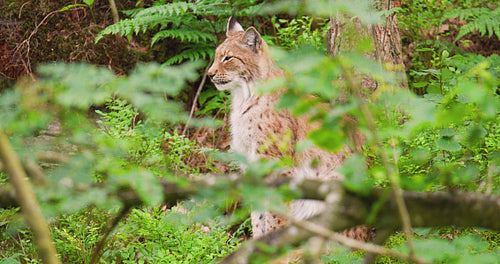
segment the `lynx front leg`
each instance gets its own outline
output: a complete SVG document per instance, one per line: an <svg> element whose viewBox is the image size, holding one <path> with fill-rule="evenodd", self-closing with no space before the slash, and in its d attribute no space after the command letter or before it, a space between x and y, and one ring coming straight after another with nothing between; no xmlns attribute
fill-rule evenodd
<svg viewBox="0 0 500 264"><path fill-rule="evenodd" d="M251 222L253 235L251 236L255 239L258 239L269 233L270 233L288 224L288 220L285 219L278 216L276 216L269 212L251 212Z"/></svg>

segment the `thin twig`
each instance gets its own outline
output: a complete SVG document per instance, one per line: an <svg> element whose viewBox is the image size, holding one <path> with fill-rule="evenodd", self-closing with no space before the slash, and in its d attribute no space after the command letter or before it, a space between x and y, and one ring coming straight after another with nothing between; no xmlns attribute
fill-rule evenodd
<svg viewBox="0 0 500 264"><path fill-rule="evenodd" d="M101 239L96 244L91 255L90 261L89 264L99 263L99 261L102 255L101 252L102 251L109 236L114 229L118 225L121 220L127 216L132 208L131 206L124 206L116 217L112 220L111 224L107 227Z"/></svg>
<svg viewBox="0 0 500 264"><path fill-rule="evenodd" d="M376 125L373 117L367 106L363 103L364 101L362 94L360 90L360 86L356 84L349 70L341 62L341 66L343 74L354 95L359 102L359 108L366 121L374 141L379 151L382 163L386 171L387 177L394 192L395 198L399 213L401 217L403 229L407 237L410 254L411 258L416 258L415 251L412 238L413 234L409 214L403 197L403 193L396 178L397 173L394 170L394 166L391 164L390 159L384 150L378 135Z"/></svg>
<svg viewBox="0 0 500 264"><path fill-rule="evenodd" d="M15 54L22 46L26 44L27 50L26 54L27 60L27 65L25 65L28 74L31 76L31 70L29 54L30 52L30 41L33 36L37 33L41 25L51 16L59 12L62 12L59 10L55 10L46 15L39 24L35 26L35 28L30 34L27 39L26 39L19 44L18 44L14 50Z"/></svg>
<svg viewBox="0 0 500 264"><path fill-rule="evenodd" d="M68 161L68 155L66 154L60 153L53 151L40 151L42 152L37 152L35 153L35 157L40 161L50 163L64 163Z"/></svg>
<svg viewBox="0 0 500 264"><path fill-rule="evenodd" d="M207 75L207 73L213 61L212 59L208 64L205 70L201 81L199 86L198 87L191 109L189 117L187 121L183 130L182 135L185 135L189 125L190 120L192 119L198 98L205 83Z"/></svg>
<svg viewBox="0 0 500 264"><path fill-rule="evenodd" d="M59 264L60 262L57 256L57 253L51 237L48 225L42 213L38 202L19 159L16 152L14 151L2 129L0 127L0 159L3 161L10 180L15 190L18 202L21 206L25 220L32 230L39 253L43 263L50 264Z"/></svg>
<svg viewBox="0 0 500 264"><path fill-rule="evenodd" d="M384 255L398 258L403 260L410 261L421 264L427 263L421 259L411 255L407 255L394 250L389 249L382 246L377 245L369 243L366 243L353 239L332 231L322 226L312 222L304 220L300 221L293 221L292 219L292 224L296 226L304 229L314 233L325 238L332 240L352 249L362 250L371 253L379 255Z"/></svg>

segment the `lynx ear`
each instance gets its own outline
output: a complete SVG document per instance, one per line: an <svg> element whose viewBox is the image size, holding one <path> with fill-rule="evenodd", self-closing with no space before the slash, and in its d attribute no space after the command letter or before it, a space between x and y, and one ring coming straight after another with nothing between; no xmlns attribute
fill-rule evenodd
<svg viewBox="0 0 500 264"><path fill-rule="evenodd" d="M247 29L242 39L242 42L248 46L253 49L254 52L257 52L258 49L260 49L263 40L260 35L254 27L251 27Z"/></svg>
<svg viewBox="0 0 500 264"><path fill-rule="evenodd" d="M227 25L226 37L232 36L233 35L237 33L244 32L244 29L234 17L234 13L229 19Z"/></svg>

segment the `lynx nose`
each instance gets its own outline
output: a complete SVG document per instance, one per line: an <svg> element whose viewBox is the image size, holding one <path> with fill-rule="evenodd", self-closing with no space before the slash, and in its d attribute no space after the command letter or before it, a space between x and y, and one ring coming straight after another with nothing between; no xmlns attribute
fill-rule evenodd
<svg viewBox="0 0 500 264"><path fill-rule="evenodd" d="M213 65L209 68L207 73L208 77L212 78L216 75L217 71L217 68L215 64L216 63L212 64Z"/></svg>

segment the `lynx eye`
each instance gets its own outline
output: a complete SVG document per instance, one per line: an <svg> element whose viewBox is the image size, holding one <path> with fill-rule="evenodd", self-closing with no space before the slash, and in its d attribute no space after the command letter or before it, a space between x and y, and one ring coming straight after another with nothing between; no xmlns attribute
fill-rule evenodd
<svg viewBox="0 0 500 264"><path fill-rule="evenodd" d="M226 62L227 62L233 59L233 57L231 56L228 56L224 57L223 61Z"/></svg>

